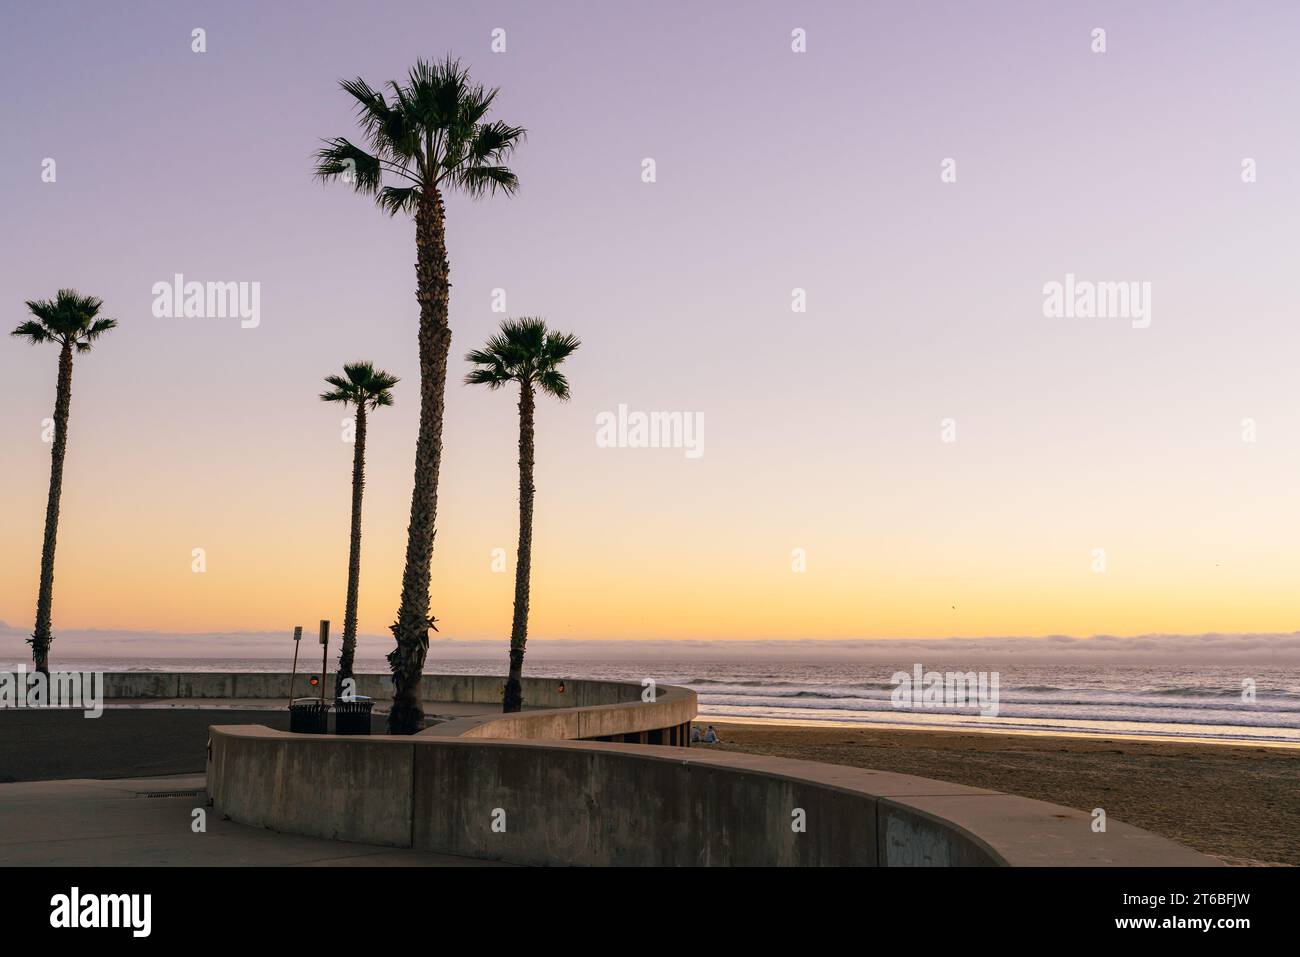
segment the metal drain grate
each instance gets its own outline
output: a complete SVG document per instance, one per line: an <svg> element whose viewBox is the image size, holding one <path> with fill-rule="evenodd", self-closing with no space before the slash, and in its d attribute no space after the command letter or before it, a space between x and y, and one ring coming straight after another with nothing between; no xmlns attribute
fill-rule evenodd
<svg viewBox="0 0 1300 957"><path fill-rule="evenodd" d="M152 792L148 792L138 795L147 798L197 797L204 793L203 789L190 789L188 790L158 791Z"/></svg>

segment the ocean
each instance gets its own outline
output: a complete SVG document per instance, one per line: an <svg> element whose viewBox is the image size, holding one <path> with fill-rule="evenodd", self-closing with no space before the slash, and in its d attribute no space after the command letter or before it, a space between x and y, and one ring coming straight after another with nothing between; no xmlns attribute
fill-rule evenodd
<svg viewBox="0 0 1300 957"><path fill-rule="evenodd" d="M824 726L921 728L1191 739L1300 745L1300 673L1294 668L1229 665L1178 667L1163 665L1021 664L925 662L925 672L997 672L997 715L981 714L979 706L927 708L921 700L894 707L895 673L912 673L911 661L745 659L571 659L544 657L526 664L528 675L656 682L688 686L698 693L702 719ZM290 658L180 658L172 659L70 658L56 661L58 670L289 671ZM487 658L429 659L428 671L482 674L502 673L504 653ZM382 659L358 659L357 671L386 672ZM20 662L0 662L0 668L11 669ZM1242 691L1252 687L1253 699Z"/></svg>

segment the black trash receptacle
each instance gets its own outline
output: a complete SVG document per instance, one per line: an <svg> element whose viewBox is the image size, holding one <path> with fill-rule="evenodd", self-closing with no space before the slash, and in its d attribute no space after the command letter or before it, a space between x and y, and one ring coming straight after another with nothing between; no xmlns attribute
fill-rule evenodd
<svg viewBox="0 0 1300 957"><path fill-rule="evenodd" d="M373 708L373 700L366 696L356 696L351 700L337 700L334 705L335 723L334 734L339 735L369 735L371 731L371 715Z"/></svg>
<svg viewBox="0 0 1300 957"><path fill-rule="evenodd" d="M290 706L290 731L295 733L322 734L328 734L328 721L329 707L317 698L300 698L293 700Z"/></svg>

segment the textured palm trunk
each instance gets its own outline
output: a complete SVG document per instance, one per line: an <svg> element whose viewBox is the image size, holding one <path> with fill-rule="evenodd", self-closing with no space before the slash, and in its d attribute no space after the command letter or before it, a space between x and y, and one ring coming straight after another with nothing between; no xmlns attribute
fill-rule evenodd
<svg viewBox="0 0 1300 957"><path fill-rule="evenodd" d="M344 681L352 677L356 643L362 521L366 427L366 403L364 399L357 406L354 445L351 522L347 591L343 626L342 643L336 675L335 698L341 698L344 690Z"/></svg>
<svg viewBox="0 0 1300 957"><path fill-rule="evenodd" d="M394 682L394 699L388 722L389 734L411 734L423 729L423 713L420 700L420 682L429 642L430 567L434 542L447 365L451 335L448 322L449 268L446 254L444 212L441 195L432 187L420 199L416 212L417 298L419 303L420 415L414 479L400 608L392 629L397 645L388 657Z"/></svg>
<svg viewBox="0 0 1300 957"><path fill-rule="evenodd" d="M51 626L54 565L61 497L63 469L65 459L73 364L72 347L70 342L65 342L60 355L54 416L54 433L38 598L35 627L30 641L36 670L48 674L49 645L52 641Z"/></svg>
<svg viewBox="0 0 1300 957"><path fill-rule="evenodd" d="M531 382L523 381L519 403L520 425L519 448L519 528L514 607L509 657L509 672L503 699L503 712L520 712L523 703L521 679L527 633L529 604L531 555L531 540L535 486L534 481L534 395Z"/></svg>

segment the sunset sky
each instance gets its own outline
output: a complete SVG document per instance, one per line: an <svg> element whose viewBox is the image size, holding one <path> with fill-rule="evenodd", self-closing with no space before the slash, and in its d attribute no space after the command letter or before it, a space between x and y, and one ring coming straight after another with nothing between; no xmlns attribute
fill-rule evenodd
<svg viewBox="0 0 1300 957"><path fill-rule="evenodd" d="M320 137L358 134L339 78L398 79L418 57L460 56L478 81L501 88L494 116L530 131L512 164L522 183L516 198L448 199L453 341L431 605L445 636L479 640L508 634L517 518L515 397L462 386L464 356L496 327L492 290L505 289L509 315L540 315L585 343L568 365L574 400L539 404L531 634L542 638L847 638L1294 630L1300 608L1300 412L1296 253L1300 235L1300 101L1294 55L1300 8L1291 3L823 4L796 14L788 4L242 3L52 3L0 12L0 68L10 92L0 103L0 291L6 332L25 317L23 302L69 286L100 297L121 326L76 361L54 597L54 630L98 628L176 633L280 629L343 615L352 447L341 439L342 410L318 401L324 376L366 358L403 379L370 424L360 611L362 633L383 634L396 613L410 497L418 401L413 224L310 174ZM57 351L2 340L0 620L30 630L35 606L50 455L41 424L53 411ZM153 317L153 285L179 273L191 280L261 283L261 322ZM1045 318L1043 285L1066 278L1152 284L1150 328L1119 318ZM619 406L703 415L703 451L598 447L596 417ZM206 30L207 53L191 52L192 29ZM491 52L493 28L506 30L506 53ZM807 53L791 51L793 29L806 30ZM956 159L957 182L940 181L944 159ZM205 549L207 572L192 572L192 549ZM1256 160L1257 182L1242 182L1243 159ZM807 312L792 311L793 289L806 289ZM43 159L56 160L57 181L42 182ZM655 159L657 181L642 182L643 159ZM1095 27L1106 29L1106 52L1091 50Z"/></svg>

